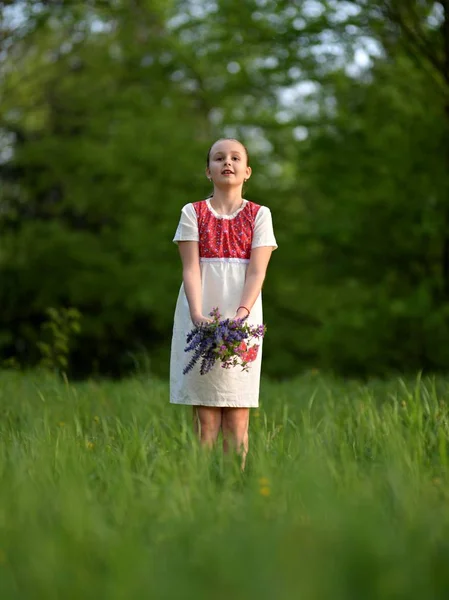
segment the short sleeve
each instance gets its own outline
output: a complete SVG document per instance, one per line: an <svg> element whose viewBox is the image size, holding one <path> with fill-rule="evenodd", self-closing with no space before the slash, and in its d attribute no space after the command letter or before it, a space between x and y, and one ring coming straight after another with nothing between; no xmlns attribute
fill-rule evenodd
<svg viewBox="0 0 449 600"><path fill-rule="evenodd" d="M181 217L173 240L174 244L180 241L199 241L198 226L196 211L191 203L184 206L181 211Z"/></svg>
<svg viewBox="0 0 449 600"><path fill-rule="evenodd" d="M256 216L253 235L252 248L268 246L273 248L274 251L278 246L275 237L273 227L271 212L269 208L264 206L261 206Z"/></svg>

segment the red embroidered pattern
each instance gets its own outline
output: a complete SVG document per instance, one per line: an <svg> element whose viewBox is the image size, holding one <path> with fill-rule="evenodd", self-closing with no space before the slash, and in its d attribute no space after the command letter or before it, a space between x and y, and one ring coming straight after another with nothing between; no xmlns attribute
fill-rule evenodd
<svg viewBox="0 0 449 600"><path fill-rule="evenodd" d="M255 220L260 206L250 201L240 210L236 216L228 219L215 216L208 207L207 202L203 200L193 204L197 216L199 235L199 253L201 258L230 258L249 259L251 255L251 249Z"/></svg>

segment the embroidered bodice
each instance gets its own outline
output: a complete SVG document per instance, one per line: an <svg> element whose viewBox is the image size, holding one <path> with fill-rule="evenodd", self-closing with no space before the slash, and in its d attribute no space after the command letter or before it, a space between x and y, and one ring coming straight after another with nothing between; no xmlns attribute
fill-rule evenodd
<svg viewBox="0 0 449 600"><path fill-rule="evenodd" d="M251 250L255 221L260 205L247 200L243 206L231 215L220 215L213 210L208 199L193 203L197 218L199 241L199 250L200 258L210 259L215 258L232 258L250 260Z"/></svg>

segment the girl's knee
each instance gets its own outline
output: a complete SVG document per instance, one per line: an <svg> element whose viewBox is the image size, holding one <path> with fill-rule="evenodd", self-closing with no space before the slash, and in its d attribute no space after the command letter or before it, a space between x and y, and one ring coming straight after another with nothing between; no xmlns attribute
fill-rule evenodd
<svg viewBox="0 0 449 600"><path fill-rule="evenodd" d="M248 419L242 418L243 419L235 418L235 414L229 419L224 416L222 426L223 436L231 445L239 449L248 446L248 440L249 436L248 431Z"/></svg>
<svg viewBox="0 0 449 600"><path fill-rule="evenodd" d="M222 420L221 415L221 411L216 408L202 407L198 407L197 413L198 417L199 427L201 431L202 436L206 435L209 437L217 437L220 430Z"/></svg>
<svg viewBox="0 0 449 600"><path fill-rule="evenodd" d="M223 430L229 431L233 432L242 436L248 431L249 421L249 409L240 408L242 409L224 409L222 423Z"/></svg>

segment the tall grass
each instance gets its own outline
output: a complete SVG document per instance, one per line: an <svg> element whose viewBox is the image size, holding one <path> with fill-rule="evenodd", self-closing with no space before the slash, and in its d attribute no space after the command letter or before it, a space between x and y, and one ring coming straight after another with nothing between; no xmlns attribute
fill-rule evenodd
<svg viewBox="0 0 449 600"><path fill-rule="evenodd" d="M142 376L129 381L73 384L43 375L6 372L0 374L0 599L136 599L147 598L262 599L438 599L449 595L449 544L448 419L449 379L374 381L364 385L307 375L294 381L277 384L263 383L260 409L251 411L250 446L246 472L240 473L237 457L224 457L219 446L210 453L201 449L192 434L191 408L169 405L167 384Z"/></svg>

